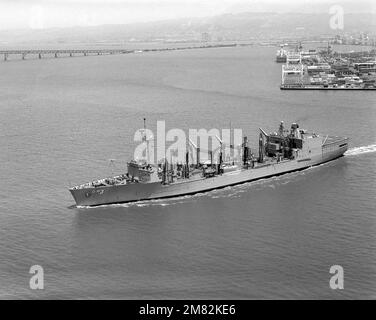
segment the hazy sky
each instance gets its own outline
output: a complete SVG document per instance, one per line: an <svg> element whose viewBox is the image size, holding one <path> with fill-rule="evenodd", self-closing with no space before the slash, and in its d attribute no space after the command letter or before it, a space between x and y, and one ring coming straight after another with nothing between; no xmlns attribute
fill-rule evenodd
<svg viewBox="0 0 376 320"><path fill-rule="evenodd" d="M28 28L38 29L56 27L86 26L106 24L122 24L188 17L200 17L211 16L226 13L235 13L249 11L297 11L314 12L318 10L325 11L330 4L343 3L351 10L374 11L376 0L277 0L0 0L0 30Z"/></svg>

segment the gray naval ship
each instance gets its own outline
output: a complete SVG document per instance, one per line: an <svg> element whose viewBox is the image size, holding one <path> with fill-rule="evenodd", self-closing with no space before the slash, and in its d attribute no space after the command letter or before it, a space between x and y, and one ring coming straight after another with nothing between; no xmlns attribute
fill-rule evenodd
<svg viewBox="0 0 376 320"><path fill-rule="evenodd" d="M128 163L128 173L79 185L69 189L78 206L95 206L174 197L194 194L261 179L301 170L333 160L342 156L348 148L348 137L324 136L301 129L297 123L292 123L290 131L285 129L282 121L277 132L268 134L260 128L258 153L257 157L252 153L247 141L247 137L243 137L241 160L226 162L222 160L222 149L219 154L219 159L214 164L212 157L209 163L200 163L198 148L196 154L196 164L188 164L188 152L186 156L186 164L170 164L166 161L158 165L133 160Z"/></svg>

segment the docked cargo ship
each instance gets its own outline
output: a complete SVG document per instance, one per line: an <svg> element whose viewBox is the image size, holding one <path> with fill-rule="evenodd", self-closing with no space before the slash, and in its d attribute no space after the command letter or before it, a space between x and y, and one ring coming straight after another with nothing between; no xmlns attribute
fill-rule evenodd
<svg viewBox="0 0 376 320"><path fill-rule="evenodd" d="M78 206L94 206L173 197L194 194L279 175L308 168L333 160L342 156L348 148L348 137L323 136L300 128L297 123L293 123L290 129L285 129L282 121L277 132L267 133L260 128L259 138L258 155L254 154L248 144L247 137L243 137L241 160L235 161L223 162L222 148L218 156L218 161L214 162L212 156L210 162L201 163L199 159L199 149L196 150L196 163L191 165L188 161L190 154L186 153L186 163L175 164L169 163L165 160L162 164L153 165L144 161L137 161L133 160L128 163L128 173L75 186L69 189Z"/></svg>

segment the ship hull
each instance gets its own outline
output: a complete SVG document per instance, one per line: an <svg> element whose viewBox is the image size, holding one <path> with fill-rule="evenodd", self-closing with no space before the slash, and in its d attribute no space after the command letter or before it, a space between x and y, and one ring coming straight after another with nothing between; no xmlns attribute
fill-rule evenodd
<svg viewBox="0 0 376 320"><path fill-rule="evenodd" d="M206 178L200 177L188 179L184 179L179 182L164 185L160 182L146 183L137 183L131 184L78 189L69 189L78 206L93 206L122 203L175 197L200 193L257 180L267 178L305 169L314 166L330 161L334 160L342 156L347 149L347 141L342 139L323 148L322 153L305 159L287 160L264 165L259 165L254 168L242 169L222 174L214 177Z"/></svg>

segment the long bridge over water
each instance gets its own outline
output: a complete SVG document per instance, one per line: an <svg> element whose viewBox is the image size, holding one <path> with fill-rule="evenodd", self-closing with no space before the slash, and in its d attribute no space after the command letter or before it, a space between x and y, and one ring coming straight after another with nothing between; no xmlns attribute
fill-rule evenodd
<svg viewBox="0 0 376 320"><path fill-rule="evenodd" d="M1 54L6 62L9 58L9 56L13 55L20 56L24 61L26 58L26 56L30 55L41 59L45 56L53 56L57 58L61 56L68 56L70 57L82 55L82 56L93 55L118 54L124 54L136 52L139 50L114 49L72 49L74 50L66 49L42 49L40 50L36 49L32 49L24 50L20 49L18 50L0 50L0 56Z"/></svg>
<svg viewBox="0 0 376 320"><path fill-rule="evenodd" d="M59 57L66 56L70 57L77 56L100 55L125 54L142 52L159 51L183 50L190 49L210 48L221 47L232 47L237 45L233 43L231 44L201 45L196 46L178 47L164 48L142 49L143 50L137 49L130 50L128 49L27 49L5 50L0 50L0 56L3 56L4 61L7 61L11 55L15 55L21 57L22 60L25 60L27 56L32 56L41 59L45 56L58 58Z"/></svg>

